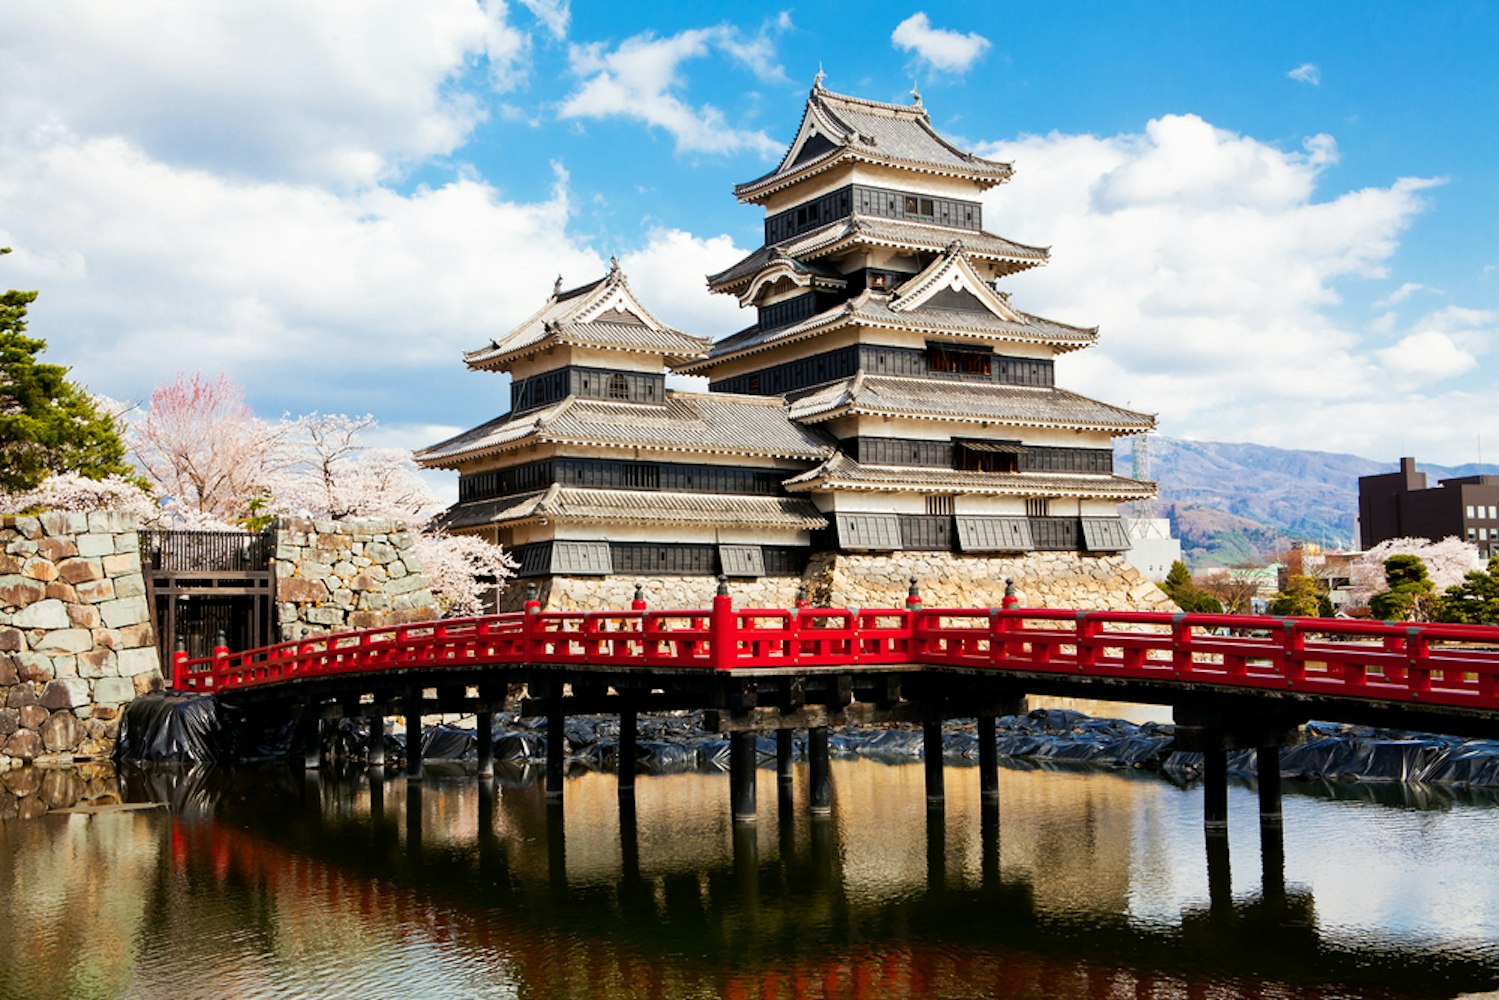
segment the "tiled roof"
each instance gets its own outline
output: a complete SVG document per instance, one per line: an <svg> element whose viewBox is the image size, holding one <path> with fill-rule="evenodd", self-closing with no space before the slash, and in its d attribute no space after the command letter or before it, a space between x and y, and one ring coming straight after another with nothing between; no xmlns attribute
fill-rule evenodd
<svg viewBox="0 0 1499 1000"><path fill-rule="evenodd" d="M544 518L557 521L624 522L667 524L733 524L801 530L818 530L829 524L809 500L798 498L576 488L553 486L547 490L518 497L460 503L449 509L441 518L445 528L469 528L485 524L514 523Z"/></svg>
<svg viewBox="0 0 1499 1000"><path fill-rule="evenodd" d="M674 365L675 370L686 373L706 372L726 359L829 333L839 327L859 325L930 332L944 338L1046 344L1064 352L1092 346L1098 341L1098 329L1078 327L1015 310L1021 322L1007 321L987 311L958 310L931 306L900 312L891 309L889 296L867 290L854 298L799 322L765 331L755 325L714 343L708 358Z"/></svg>
<svg viewBox="0 0 1499 1000"><path fill-rule="evenodd" d="M661 354L670 362L702 357L709 347L709 340L673 329L657 321L630 292L625 277L616 264L605 278L571 290L555 290L544 306L511 332L483 347L465 354L465 362L474 369L504 369L509 363L557 343L636 353Z"/></svg>
<svg viewBox="0 0 1499 1000"><path fill-rule="evenodd" d="M799 176L819 171L838 161L851 158L967 178L988 186L1007 180L1013 171L1010 164L983 159L959 149L934 131L927 110L920 105L893 105L830 92L817 85L810 93L798 134L799 138L810 119L819 134L833 145L824 153L793 163L791 148L776 169L755 180L735 186L735 194L747 202L777 189Z"/></svg>
<svg viewBox="0 0 1499 1000"><path fill-rule="evenodd" d="M715 291L731 291L739 284L748 282L761 269L781 255L807 262L837 252L852 244L869 244L939 252L958 239L970 257L1006 263L1002 273L1014 273L1044 263L1048 258L1048 249L1021 244L981 230L969 230L858 213L853 214L781 242L762 247L722 272L707 277L708 286Z"/></svg>
<svg viewBox="0 0 1499 1000"><path fill-rule="evenodd" d="M508 414L417 453L416 460L427 467L449 467L466 458L502 451L521 444L546 443L647 448L655 450L806 459L819 459L830 453L833 446L818 432L787 420L785 404L777 397L667 391L665 404L653 405L571 397L547 407L516 416Z"/></svg>
<svg viewBox="0 0 1499 1000"><path fill-rule="evenodd" d="M790 401L790 414L794 420L813 423L848 414L908 416L965 422L991 422L1021 426L1054 427L1131 433L1152 430L1155 417L1097 401L1063 389L865 374L861 373L814 390Z"/></svg>
<svg viewBox="0 0 1499 1000"><path fill-rule="evenodd" d="M943 492L984 495L1031 496L1066 496L1124 501L1155 496L1155 484L1113 475L1049 473L996 473L940 469L927 467L905 467L864 465L841 453L816 468L786 480L786 488L793 492L836 489L859 489L885 491L906 489L922 492Z"/></svg>

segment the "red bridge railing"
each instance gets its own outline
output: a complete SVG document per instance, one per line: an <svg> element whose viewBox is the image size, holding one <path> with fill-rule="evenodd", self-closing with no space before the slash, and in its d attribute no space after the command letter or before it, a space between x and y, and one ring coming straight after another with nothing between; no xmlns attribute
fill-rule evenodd
<svg viewBox="0 0 1499 1000"><path fill-rule="evenodd" d="M395 626L298 640L238 653L220 649L209 657L174 661L175 688L217 693L289 680L393 669L529 664L723 671L772 668L849 667L898 664L1110 678L1185 682L1499 710L1499 627L1395 624L1334 619L1038 609L736 609L721 595L709 610L540 612L533 603L523 612Z"/></svg>

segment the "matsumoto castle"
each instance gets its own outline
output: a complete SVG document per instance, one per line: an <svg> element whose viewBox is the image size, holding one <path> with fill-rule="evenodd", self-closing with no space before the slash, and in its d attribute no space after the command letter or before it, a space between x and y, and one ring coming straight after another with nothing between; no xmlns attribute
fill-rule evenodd
<svg viewBox="0 0 1499 1000"><path fill-rule="evenodd" d="M599 279L572 289L556 286L533 316L464 358L470 369L512 374L510 412L416 454L422 466L458 470L460 501L444 514L449 530L480 534L509 548L549 609L625 607L639 583L652 607L704 606L721 572L741 606L788 607L804 584L817 604L899 606L914 575L928 604L999 605L1008 576L1031 606L1146 607L1162 598L1120 555L1129 545L1116 505L1153 496L1155 485L1114 474L1112 438L1150 431L1155 418L1058 388L1054 374L1060 356L1095 345L1099 332L1026 313L1001 288L1005 276L1046 263L1049 252L986 231L979 195L1011 178L1012 166L964 152L936 133L918 95L911 105L888 104L827 92L817 77L790 148L774 170L733 189L739 201L764 207L764 245L706 283L752 311L748 327L717 342L664 325L636 295L616 263ZM667 389L666 372L706 376L706 392ZM510 587L500 603L517 605L524 587Z"/></svg>

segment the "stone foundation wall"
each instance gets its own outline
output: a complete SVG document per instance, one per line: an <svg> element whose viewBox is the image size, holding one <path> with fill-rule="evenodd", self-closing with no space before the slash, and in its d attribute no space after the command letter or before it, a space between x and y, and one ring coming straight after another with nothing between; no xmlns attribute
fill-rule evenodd
<svg viewBox="0 0 1499 1000"><path fill-rule="evenodd" d="M274 563L278 629L282 640L431 619L438 616L437 604L422 570L411 532L399 522L376 520L328 521L285 517L278 520Z"/></svg>
<svg viewBox="0 0 1499 1000"><path fill-rule="evenodd" d="M0 517L0 770L22 762L59 763L108 755L113 748L123 704L162 683L161 666L152 631L135 521L131 515L109 511Z"/></svg>
<svg viewBox="0 0 1499 1000"><path fill-rule="evenodd" d="M1178 610L1166 595L1120 555L1092 556L1078 553L1040 552L1017 556L983 556L936 552L909 552L879 555L815 554L802 578L729 579L729 588L736 607L794 607L799 587L806 585L813 605L856 608L904 607L911 577L916 577L924 605L946 607L997 607L1003 600L1006 578L1013 578L1022 606L1109 610ZM639 582L650 609L709 608L717 586L716 578L702 576L620 577L557 577L535 580L543 611L590 611L628 608ZM521 610L526 599L527 580L514 580L501 595L499 611Z"/></svg>
<svg viewBox="0 0 1499 1000"><path fill-rule="evenodd" d="M1091 555L1069 552L1036 552L1015 556L985 556L933 551L872 555L822 553L814 556L806 574L813 603L839 607L902 607L912 578L916 578L924 604L929 607L998 607L1003 600L1006 578L1013 578L1020 606L1090 610L1178 610L1166 595L1120 555Z"/></svg>

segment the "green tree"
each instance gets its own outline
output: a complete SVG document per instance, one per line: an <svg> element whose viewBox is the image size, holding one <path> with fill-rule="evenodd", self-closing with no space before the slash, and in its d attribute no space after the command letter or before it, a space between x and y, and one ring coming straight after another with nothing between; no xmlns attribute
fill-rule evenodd
<svg viewBox="0 0 1499 1000"><path fill-rule="evenodd" d="M1221 613L1222 605L1218 600L1195 585L1187 567L1183 561L1177 560L1173 562L1164 583L1158 585L1185 612Z"/></svg>
<svg viewBox="0 0 1499 1000"><path fill-rule="evenodd" d="M1288 578L1285 587L1268 606L1271 614L1283 616L1306 617L1328 616L1332 613L1331 602L1316 579L1306 575L1294 574Z"/></svg>
<svg viewBox="0 0 1499 1000"><path fill-rule="evenodd" d="M1407 554L1396 554L1385 560L1385 570L1387 590L1371 597L1369 604L1371 611L1376 618L1393 621L1398 620L1424 621L1429 618L1439 602L1424 564L1419 557Z"/></svg>
<svg viewBox="0 0 1499 1000"><path fill-rule="evenodd" d="M1433 616L1435 620L1455 623L1492 625L1499 624L1499 554L1490 557L1486 570L1473 570L1466 575L1463 583L1449 588L1440 601L1437 611Z"/></svg>
<svg viewBox="0 0 1499 1000"><path fill-rule="evenodd" d="M100 411L87 391L67 378L68 368L39 362L36 356L46 349L45 341L25 335L27 306L37 297L37 292L9 290L0 296L0 491L17 492L34 487L51 474L73 472L95 480L112 475L131 476L135 472L126 459L126 450L113 417Z"/></svg>

